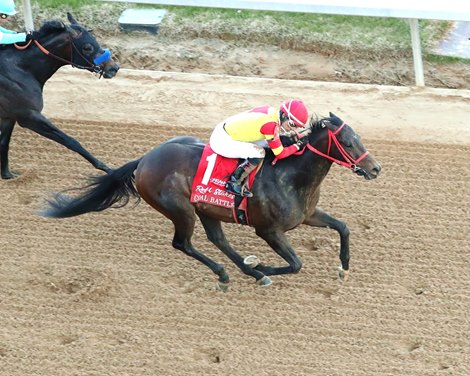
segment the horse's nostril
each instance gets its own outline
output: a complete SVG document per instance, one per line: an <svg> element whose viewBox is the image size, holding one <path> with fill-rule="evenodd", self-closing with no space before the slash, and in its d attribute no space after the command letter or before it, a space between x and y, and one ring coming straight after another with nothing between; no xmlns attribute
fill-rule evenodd
<svg viewBox="0 0 470 376"><path fill-rule="evenodd" d="M104 77L106 78L110 78L114 77L117 73L119 69L119 66L115 65L117 66L111 66L104 69Z"/></svg>

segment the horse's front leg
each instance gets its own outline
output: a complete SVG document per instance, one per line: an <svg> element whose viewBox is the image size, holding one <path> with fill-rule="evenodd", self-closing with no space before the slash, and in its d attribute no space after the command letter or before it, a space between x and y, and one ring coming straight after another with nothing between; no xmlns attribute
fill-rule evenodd
<svg viewBox="0 0 470 376"><path fill-rule="evenodd" d="M290 265L286 266L278 267L261 264L257 265L253 268L267 275L273 275L299 273L302 266L302 262L298 257L284 233L280 230L268 229L269 230L256 228L256 234L265 240L274 251L286 261Z"/></svg>
<svg viewBox="0 0 470 376"><path fill-rule="evenodd" d="M1 179L13 179L19 175L11 172L9 168L9 146L12 133L15 123L15 119L5 118L0 118L0 159Z"/></svg>
<svg viewBox="0 0 470 376"><path fill-rule="evenodd" d="M109 173L110 168L96 158L76 140L62 131L53 124L39 112L35 111L31 111L28 115L18 118L18 122L21 126L29 129L39 134L60 144L77 153L83 157L88 161L96 168Z"/></svg>
<svg viewBox="0 0 470 376"><path fill-rule="evenodd" d="M340 278L344 280L347 279L349 272L349 262L350 258L349 251L349 229L345 223L333 217L327 213L318 208L316 208L314 213L310 217L305 219L303 223L304 224L315 227L331 228L336 230L340 236L340 256L341 266L339 272Z"/></svg>

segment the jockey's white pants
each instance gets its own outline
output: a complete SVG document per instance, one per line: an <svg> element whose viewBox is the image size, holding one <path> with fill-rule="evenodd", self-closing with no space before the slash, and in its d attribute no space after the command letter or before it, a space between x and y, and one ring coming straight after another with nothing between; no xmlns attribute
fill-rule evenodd
<svg viewBox="0 0 470 376"><path fill-rule="evenodd" d="M224 129L224 123L222 122L215 127L209 141L211 147L216 153L228 158L265 158L265 151L262 145L267 145L264 140L256 143L239 141L232 139Z"/></svg>

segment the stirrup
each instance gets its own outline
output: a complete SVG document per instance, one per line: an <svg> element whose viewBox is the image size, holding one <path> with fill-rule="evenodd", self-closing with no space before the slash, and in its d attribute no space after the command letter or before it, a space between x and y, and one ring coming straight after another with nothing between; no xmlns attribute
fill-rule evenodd
<svg viewBox="0 0 470 376"><path fill-rule="evenodd" d="M241 187L242 197L249 197L247 198L253 197L253 193L247 189L245 185L242 185Z"/></svg>
<svg viewBox="0 0 470 376"><path fill-rule="evenodd" d="M228 192L242 197L253 197L253 194L247 189L245 185L240 185L235 182L231 181L227 182L225 187Z"/></svg>

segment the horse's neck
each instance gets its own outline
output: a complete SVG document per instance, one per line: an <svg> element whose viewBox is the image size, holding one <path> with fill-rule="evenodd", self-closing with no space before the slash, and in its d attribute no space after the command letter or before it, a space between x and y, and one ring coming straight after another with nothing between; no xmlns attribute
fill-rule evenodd
<svg viewBox="0 0 470 376"><path fill-rule="evenodd" d="M61 49L65 49L56 42L56 38L51 38L50 40L40 44L45 48L45 51L40 48L32 42L32 43L28 48L23 51L18 51L17 53L20 59L19 64L20 67L34 76L42 85L56 73L58 69L67 64L53 56L57 56L63 59L67 60L66 56L60 56L64 54L58 51Z"/></svg>
<svg viewBox="0 0 470 376"><path fill-rule="evenodd" d="M332 161L317 154L306 148L301 156L297 158L292 158L294 164L290 170L291 177L295 190L303 195L306 202L310 202L312 197L317 196L319 188L324 179L327 175L332 165ZM316 141L312 141L312 146L325 153L326 153L327 144L324 135L319 135Z"/></svg>
<svg viewBox="0 0 470 376"><path fill-rule="evenodd" d="M331 161L314 153L308 149L304 150L304 154L300 160L300 164L301 174L304 178L303 179L303 184L305 188L309 191L314 191L322 182L327 175L331 167L332 163Z"/></svg>
<svg viewBox="0 0 470 376"><path fill-rule="evenodd" d="M304 151L301 160L301 166L303 170L312 180L312 185L315 181L319 185L326 175L327 175L332 164L332 161L322 156L317 154L311 150L307 147ZM315 138L315 139L311 141L311 145L316 149L325 154L329 153L328 152L328 135L326 131L321 130ZM319 177L322 179L318 182Z"/></svg>
<svg viewBox="0 0 470 376"><path fill-rule="evenodd" d="M312 152L306 148L302 155L288 157L284 161L279 161L271 170L271 166L266 166L272 174L268 172L266 179L270 182L267 186L272 187L276 191L285 192L281 194L282 198L286 192L288 196L295 191L295 196L302 202L306 204L311 201L311 197L315 195L319 188L323 180L327 175L332 163L328 160Z"/></svg>
<svg viewBox="0 0 470 376"><path fill-rule="evenodd" d="M32 65L29 65L29 70L32 75L43 85L56 73L59 68L65 64L57 61L51 62L51 58L46 56L37 56L36 59Z"/></svg>

